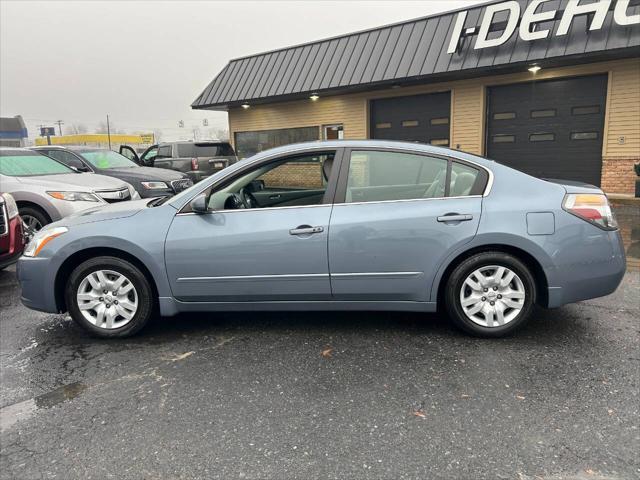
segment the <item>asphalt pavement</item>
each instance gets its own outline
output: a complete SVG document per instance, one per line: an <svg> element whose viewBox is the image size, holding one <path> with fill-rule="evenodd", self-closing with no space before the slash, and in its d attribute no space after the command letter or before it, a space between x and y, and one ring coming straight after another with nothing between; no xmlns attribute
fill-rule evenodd
<svg viewBox="0 0 640 480"><path fill-rule="evenodd" d="M509 339L485 340L468 337L451 327L443 316L400 313L257 313L194 315L158 320L133 339L110 341L89 338L64 315L39 314L21 306L14 270L0 272L0 447L0 479L123 479L198 478L313 479L317 478L586 479L640 479L640 274L629 270L619 290L611 296L551 310L538 309L526 329Z"/></svg>

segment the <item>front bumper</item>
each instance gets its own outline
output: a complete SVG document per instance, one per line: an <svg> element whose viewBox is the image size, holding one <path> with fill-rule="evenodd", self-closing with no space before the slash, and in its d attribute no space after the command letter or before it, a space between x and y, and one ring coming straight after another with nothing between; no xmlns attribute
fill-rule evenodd
<svg viewBox="0 0 640 480"><path fill-rule="evenodd" d="M190 171L186 172L183 172L192 180L194 184L199 182L204 179L209 177L212 173L211 172L197 171Z"/></svg>
<svg viewBox="0 0 640 480"><path fill-rule="evenodd" d="M52 268L50 259L46 258L30 257L26 257L22 256L18 261L16 267L17 276L22 290L21 297L21 301L27 308L50 313L59 313L56 303L54 286L55 282L55 269Z"/></svg>
<svg viewBox="0 0 640 480"><path fill-rule="evenodd" d="M141 198L150 198L165 197L174 195L173 190L169 189L145 189L144 187L140 186L138 190L137 190Z"/></svg>

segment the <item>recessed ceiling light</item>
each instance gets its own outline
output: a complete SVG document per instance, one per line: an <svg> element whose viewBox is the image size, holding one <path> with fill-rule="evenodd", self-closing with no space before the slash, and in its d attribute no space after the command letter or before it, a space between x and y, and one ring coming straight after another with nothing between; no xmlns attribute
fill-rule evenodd
<svg viewBox="0 0 640 480"><path fill-rule="evenodd" d="M241 105L243 109L247 109L251 107L250 106L248 103L244 103Z"/></svg>
<svg viewBox="0 0 640 480"><path fill-rule="evenodd" d="M541 70L542 67L538 66L539 65L534 65L528 69L528 71L535 74L536 73Z"/></svg>
<svg viewBox="0 0 640 480"><path fill-rule="evenodd" d="M315 93L311 95L310 96L309 98L313 101L317 101L320 98L318 94Z"/></svg>

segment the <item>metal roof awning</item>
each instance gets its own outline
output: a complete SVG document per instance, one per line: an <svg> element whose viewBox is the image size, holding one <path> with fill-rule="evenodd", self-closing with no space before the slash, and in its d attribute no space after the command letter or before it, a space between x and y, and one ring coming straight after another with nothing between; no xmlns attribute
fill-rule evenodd
<svg viewBox="0 0 640 480"><path fill-rule="evenodd" d="M393 85L464 78L485 73L507 73L521 69L522 65L538 63L545 67L636 56L640 45L640 3L635 0L599 0L590 3L570 0L519 0L484 4L476 7L418 19L232 60L210 83L191 105L195 109L225 109L245 103L267 103L305 97L313 93L337 94Z"/></svg>

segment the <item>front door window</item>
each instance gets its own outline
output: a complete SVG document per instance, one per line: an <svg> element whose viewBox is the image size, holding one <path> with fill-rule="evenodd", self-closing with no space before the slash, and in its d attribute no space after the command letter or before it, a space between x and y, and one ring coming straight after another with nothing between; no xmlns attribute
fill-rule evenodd
<svg viewBox="0 0 640 480"><path fill-rule="evenodd" d="M305 206L316 205L326 203L325 196L333 165L335 152L307 154L279 160L260 167L236 179L230 184L212 193L208 201L209 208L213 210L226 210Z"/></svg>

